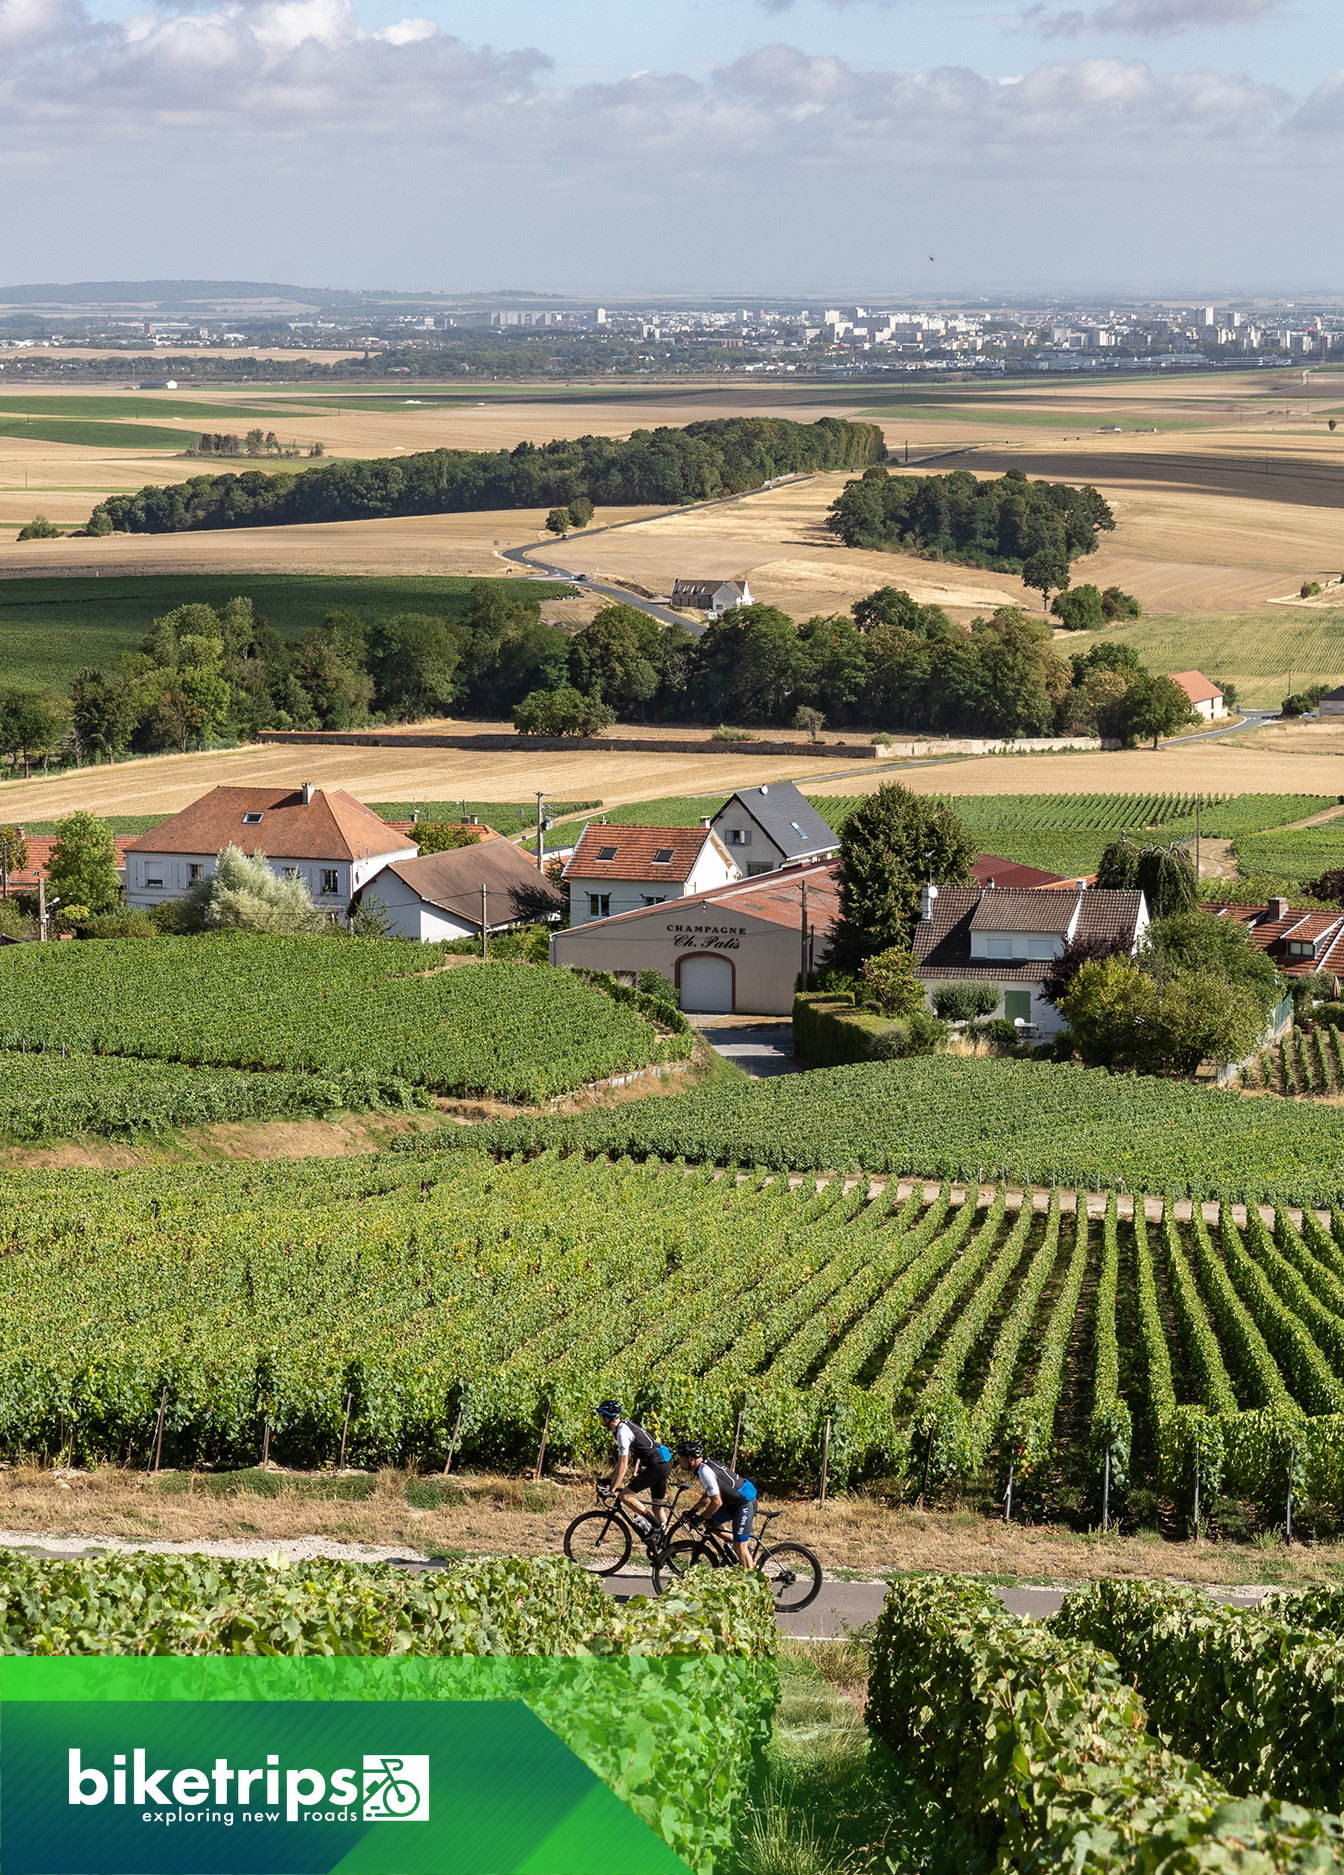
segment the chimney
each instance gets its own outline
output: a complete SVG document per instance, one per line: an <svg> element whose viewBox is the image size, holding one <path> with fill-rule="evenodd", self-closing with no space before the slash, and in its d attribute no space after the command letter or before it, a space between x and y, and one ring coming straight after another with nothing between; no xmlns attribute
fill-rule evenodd
<svg viewBox="0 0 1344 1875"><path fill-rule="evenodd" d="M708 817L701 817L700 822L702 829L708 830L711 826L711 819Z"/></svg>
<svg viewBox="0 0 1344 1875"><path fill-rule="evenodd" d="M933 905L938 895L938 888L931 882L922 887L920 922L931 922L933 915Z"/></svg>
<svg viewBox="0 0 1344 1875"><path fill-rule="evenodd" d="M990 875L985 882L986 889L996 889L996 880L994 876Z"/></svg>
<svg viewBox="0 0 1344 1875"><path fill-rule="evenodd" d="M468 824L473 827L478 827L480 824L480 820L478 815L472 814L469 818Z"/></svg>
<svg viewBox="0 0 1344 1875"><path fill-rule="evenodd" d="M1275 921L1280 921L1287 918L1290 910L1289 901L1283 897L1274 897L1269 899L1267 911L1269 919Z"/></svg>
<svg viewBox="0 0 1344 1875"><path fill-rule="evenodd" d="M1076 889L1078 894L1081 895L1086 891L1086 878L1076 878Z"/></svg>
<svg viewBox="0 0 1344 1875"><path fill-rule="evenodd" d="M309 806L312 802L316 785L309 781L305 781L302 785L301 793L303 806Z"/></svg>
<svg viewBox="0 0 1344 1875"><path fill-rule="evenodd" d="M418 807L413 809L412 822L412 826L418 826L419 822L419 812Z"/></svg>

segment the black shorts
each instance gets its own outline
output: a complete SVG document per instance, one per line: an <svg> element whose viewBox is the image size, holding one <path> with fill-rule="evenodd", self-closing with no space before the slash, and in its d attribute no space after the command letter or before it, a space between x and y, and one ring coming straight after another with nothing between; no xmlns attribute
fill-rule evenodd
<svg viewBox="0 0 1344 1875"><path fill-rule="evenodd" d="M651 1458L643 1462L636 1474L628 1480L624 1488L638 1494L647 1492L654 1503L665 1502L671 1470L671 1461L664 1462Z"/></svg>

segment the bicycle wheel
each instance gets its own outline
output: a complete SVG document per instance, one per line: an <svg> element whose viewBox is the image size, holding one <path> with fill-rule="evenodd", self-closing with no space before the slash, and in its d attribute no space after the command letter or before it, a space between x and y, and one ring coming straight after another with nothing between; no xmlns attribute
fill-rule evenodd
<svg viewBox="0 0 1344 1875"><path fill-rule="evenodd" d="M765 1550L755 1565L771 1584L777 1612L796 1612L812 1604L822 1587L823 1575L819 1560L810 1550L797 1543L786 1542Z"/></svg>
<svg viewBox="0 0 1344 1875"><path fill-rule="evenodd" d="M674 1542L664 1551L660 1553L653 1565L653 1584L655 1594L663 1594L686 1570L699 1563L707 1562L712 1566L720 1566L719 1560L700 1539Z"/></svg>
<svg viewBox="0 0 1344 1875"><path fill-rule="evenodd" d="M630 1557L632 1545L630 1531L622 1519L610 1510L594 1509L578 1516L567 1529L563 1541L565 1555L582 1568L597 1575L610 1575L619 1570Z"/></svg>

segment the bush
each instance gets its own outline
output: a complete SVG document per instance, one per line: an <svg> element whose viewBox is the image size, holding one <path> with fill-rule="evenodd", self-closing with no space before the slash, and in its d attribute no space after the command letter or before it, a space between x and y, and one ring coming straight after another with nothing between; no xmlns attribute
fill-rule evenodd
<svg viewBox="0 0 1344 1875"><path fill-rule="evenodd" d="M1014 1021L1004 1018L997 1018L987 1024L985 1030L987 1038L994 1046L1002 1049L1016 1047L1022 1038Z"/></svg>
<svg viewBox="0 0 1344 1875"><path fill-rule="evenodd" d="M1102 597L1104 618L1109 621L1119 618L1137 618L1142 616L1142 607L1137 599L1124 593L1115 585L1104 590Z"/></svg>
<svg viewBox="0 0 1344 1875"><path fill-rule="evenodd" d="M939 1042L946 1038L947 1025L926 1010L914 1010L906 1019L889 1023L873 1038L868 1051L869 1058L876 1061L903 1059L934 1054Z"/></svg>
<svg viewBox="0 0 1344 1875"><path fill-rule="evenodd" d="M1318 581L1304 581L1300 588L1300 598L1305 599L1319 595L1321 587Z"/></svg>
<svg viewBox="0 0 1344 1875"><path fill-rule="evenodd" d="M579 496L570 501L567 512L572 526L581 529L586 528L592 520L594 509L593 504L587 497Z"/></svg>
<svg viewBox="0 0 1344 1875"><path fill-rule="evenodd" d="M711 741L731 743L755 741L754 732L731 727L720 723L712 733Z"/></svg>
<svg viewBox="0 0 1344 1875"><path fill-rule="evenodd" d="M63 537L63 530L53 524L44 516L39 514L32 521L21 528L16 538L20 542L32 539L50 539Z"/></svg>
<svg viewBox="0 0 1344 1875"><path fill-rule="evenodd" d="M141 909L128 907L87 918L79 926L79 938L87 939L151 938L160 934L148 913Z"/></svg>
<svg viewBox="0 0 1344 1875"><path fill-rule="evenodd" d="M522 735L553 737L575 736L584 737L599 735L616 720L616 712L595 696L587 696L568 685L552 690L535 690L514 707L513 719L516 730Z"/></svg>
<svg viewBox="0 0 1344 1875"><path fill-rule="evenodd" d="M1051 613L1059 619L1066 630L1087 631L1099 629L1105 622L1106 617L1102 592L1093 585L1084 584L1058 594L1051 604Z"/></svg>
<svg viewBox="0 0 1344 1875"><path fill-rule="evenodd" d="M418 843L421 856L462 848L479 843L482 836L482 828L441 822L420 823L412 829L411 835Z"/></svg>
<svg viewBox="0 0 1344 1875"><path fill-rule="evenodd" d="M904 1017L924 1008L926 1000L926 986L917 975L913 957L906 947L895 945L862 962L859 975L864 986L865 1001L885 1015Z"/></svg>
<svg viewBox="0 0 1344 1875"><path fill-rule="evenodd" d="M968 980L939 984L933 994L933 1007L938 1016L949 1022L967 1022L991 1015L1001 1001L998 985Z"/></svg>

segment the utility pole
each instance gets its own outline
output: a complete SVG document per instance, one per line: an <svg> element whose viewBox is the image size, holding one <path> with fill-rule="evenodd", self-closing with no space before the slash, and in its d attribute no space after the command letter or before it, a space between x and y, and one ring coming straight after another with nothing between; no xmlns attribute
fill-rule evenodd
<svg viewBox="0 0 1344 1875"><path fill-rule="evenodd" d="M538 874L544 874L544 816L543 807L544 795L542 791L537 791L536 834L537 848L536 861Z"/></svg>
<svg viewBox="0 0 1344 1875"><path fill-rule="evenodd" d="M481 885L481 927L482 961L488 957L488 901L487 886Z"/></svg>
<svg viewBox="0 0 1344 1875"><path fill-rule="evenodd" d="M802 986L805 990L808 973L808 886L804 881L801 886L800 958L800 972Z"/></svg>
<svg viewBox="0 0 1344 1875"><path fill-rule="evenodd" d="M1201 875L1200 840L1200 818L1202 799L1202 795L1197 793L1195 814L1196 822L1195 853L1195 867L1197 886Z"/></svg>

